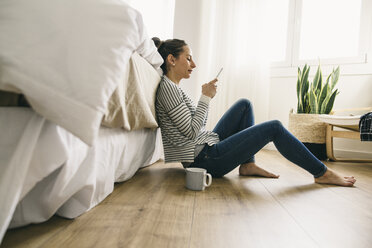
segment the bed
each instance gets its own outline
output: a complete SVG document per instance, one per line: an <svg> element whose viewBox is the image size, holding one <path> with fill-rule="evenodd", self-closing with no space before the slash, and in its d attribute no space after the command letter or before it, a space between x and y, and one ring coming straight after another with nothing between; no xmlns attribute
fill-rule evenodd
<svg viewBox="0 0 372 248"><path fill-rule="evenodd" d="M157 70L162 62L151 39L147 37L140 13L121 1L99 0L86 1L82 0L47 1L37 0L5 0L0 3L0 67L0 91L24 96L30 107L10 106L0 106L0 198L0 243L7 229L45 221L55 214L68 218L75 218L97 205L113 191L114 183L131 179L138 169L150 165L163 157L161 138L155 117L154 99L160 78Z"/></svg>

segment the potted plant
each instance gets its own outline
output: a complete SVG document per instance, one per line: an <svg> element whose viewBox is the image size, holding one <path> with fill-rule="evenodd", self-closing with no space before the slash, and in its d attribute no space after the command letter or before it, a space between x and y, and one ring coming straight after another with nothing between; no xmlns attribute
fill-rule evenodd
<svg viewBox="0 0 372 248"><path fill-rule="evenodd" d="M291 112L289 118L289 129L318 159L323 160L327 159L326 150L326 124L318 118L320 114L330 114L332 110L336 97L339 92L335 87L338 81L340 71L339 67L333 70L324 83L320 66L320 64L313 79L312 83L310 83L308 77L309 77L310 67L306 64L302 70L298 67L297 90L297 113L293 113L293 109Z"/></svg>

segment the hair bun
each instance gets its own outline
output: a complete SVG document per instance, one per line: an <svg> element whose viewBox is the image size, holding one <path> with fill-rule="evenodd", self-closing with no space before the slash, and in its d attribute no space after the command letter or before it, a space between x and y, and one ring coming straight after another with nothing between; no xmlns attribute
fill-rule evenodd
<svg viewBox="0 0 372 248"><path fill-rule="evenodd" d="M157 49L161 48L159 47L165 42L161 41L158 37L153 37L152 40L153 40L155 45L157 48Z"/></svg>

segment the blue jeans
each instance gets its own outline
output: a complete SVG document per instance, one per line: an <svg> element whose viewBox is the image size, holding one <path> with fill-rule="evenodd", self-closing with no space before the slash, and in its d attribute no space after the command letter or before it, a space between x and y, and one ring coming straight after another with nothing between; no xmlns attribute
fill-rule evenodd
<svg viewBox="0 0 372 248"><path fill-rule="evenodd" d="M221 177L228 173L241 164L250 162L254 162L254 155L267 144L272 141L281 154L290 161L311 173L315 178L323 175L328 168L319 160L296 138L286 129L283 126L280 121L274 120L254 125L254 118L253 109L249 100L241 99L234 104L223 116L219 121L213 131L218 134L220 138L220 142L212 146L206 145L189 167L205 168L213 177Z"/></svg>

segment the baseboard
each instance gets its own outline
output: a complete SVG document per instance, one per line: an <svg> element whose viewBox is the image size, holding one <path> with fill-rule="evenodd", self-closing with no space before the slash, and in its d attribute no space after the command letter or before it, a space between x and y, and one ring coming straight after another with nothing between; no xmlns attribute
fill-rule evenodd
<svg viewBox="0 0 372 248"><path fill-rule="evenodd" d="M363 151L364 152L358 151L345 150L339 149L335 149L334 152L336 158L351 158L368 159L372 159L372 154L371 152L367 152Z"/></svg>
<svg viewBox="0 0 372 248"><path fill-rule="evenodd" d="M353 158L368 159L372 159L372 152L360 151L347 150L339 149L335 149L334 152L336 158ZM262 149L271 150L277 150L274 144L273 143L269 143Z"/></svg>

